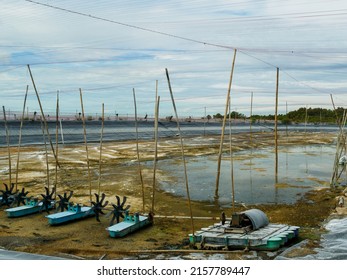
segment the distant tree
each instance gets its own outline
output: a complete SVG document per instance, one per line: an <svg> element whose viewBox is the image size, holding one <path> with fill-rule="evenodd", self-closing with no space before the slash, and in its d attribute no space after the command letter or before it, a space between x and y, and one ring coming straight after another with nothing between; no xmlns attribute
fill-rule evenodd
<svg viewBox="0 0 347 280"><path fill-rule="evenodd" d="M215 114L217 115L213 115L213 118L216 119L222 119L223 117L224 116L219 113Z"/></svg>
<svg viewBox="0 0 347 280"><path fill-rule="evenodd" d="M236 112L237 111L232 111L230 114L230 118L234 118L241 119L247 118L246 117L244 114Z"/></svg>

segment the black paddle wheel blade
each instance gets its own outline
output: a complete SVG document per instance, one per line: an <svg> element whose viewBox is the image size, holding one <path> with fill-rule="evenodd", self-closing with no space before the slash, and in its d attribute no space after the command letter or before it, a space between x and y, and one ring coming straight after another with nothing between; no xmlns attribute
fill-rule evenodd
<svg viewBox="0 0 347 280"><path fill-rule="evenodd" d="M58 194L59 200L55 203L59 206L56 207L56 212L63 212L68 209L70 201L69 203L69 201L73 194L73 191L70 191L70 193L71 194L67 195L66 191L63 196L62 196Z"/></svg>
<svg viewBox="0 0 347 280"><path fill-rule="evenodd" d="M120 218L124 218L124 214L122 213L125 213L129 210L130 206L131 205L128 205L124 208L127 198L126 196L123 197L122 204L120 201L120 197L118 196L116 196L117 204L114 204L112 203L113 208L115 208L109 213L113 215L112 216L110 223L110 226L112 226L116 220L116 224L120 222Z"/></svg>
<svg viewBox="0 0 347 280"><path fill-rule="evenodd" d="M95 193L96 201L93 201L91 202L93 206L92 206L90 211L93 211L95 215L97 221L100 222L100 214L105 214L103 211L104 208L108 205L108 201L104 202L106 195L103 193L102 192L101 198L101 200L99 195Z"/></svg>

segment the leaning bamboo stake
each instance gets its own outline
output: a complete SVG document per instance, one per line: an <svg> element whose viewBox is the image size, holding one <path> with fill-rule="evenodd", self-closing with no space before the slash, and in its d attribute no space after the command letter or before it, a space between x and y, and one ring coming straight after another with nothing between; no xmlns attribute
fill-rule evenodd
<svg viewBox="0 0 347 280"><path fill-rule="evenodd" d="M143 207L143 213L145 210L145 198L144 183L142 174L142 170L140 160L139 146L138 127L137 114L137 110L136 97L135 90L133 87L134 110L135 112L135 122L136 140L136 146L137 156L138 168L141 184L142 197Z"/></svg>
<svg viewBox="0 0 347 280"><path fill-rule="evenodd" d="M253 143L252 126L252 121L253 105L253 92L251 92L251 98L250 113L250 144L252 150Z"/></svg>
<svg viewBox="0 0 347 280"><path fill-rule="evenodd" d="M22 130L24 119L25 110L27 97L28 91L29 86L27 84L24 100L22 113L20 127L19 135L19 139L17 155L16 173L15 185L15 189L17 192L18 186L18 175L19 171L20 153L21 146L22 134Z"/></svg>
<svg viewBox="0 0 347 280"><path fill-rule="evenodd" d="M11 164L12 166L11 159L10 142L10 138L9 131L7 123L7 121L5 108L3 105L3 112L5 127L6 134L6 138L8 154L9 173L9 186L11 186L12 182L12 173Z"/></svg>
<svg viewBox="0 0 347 280"><path fill-rule="evenodd" d="M275 182L278 183L278 97L279 79L279 68L277 68L276 77L276 89L275 108Z"/></svg>
<svg viewBox="0 0 347 280"><path fill-rule="evenodd" d="M194 235L195 233L193 216L191 202L189 188L188 182L188 178L186 164L184 149L182 134L180 128L179 120L175 103L171 86L168 70L166 69L165 68L166 72L167 80L173 107L174 109L177 125L181 146L182 159L184 168L185 180L186 189L189 207L190 214L191 218L192 234Z"/></svg>
<svg viewBox="0 0 347 280"><path fill-rule="evenodd" d="M158 96L158 81L156 81L156 93L155 112L154 134L155 146L154 156L153 169L153 178L152 197L152 201L151 212L154 213L155 198L156 182L156 169L157 165L158 149L158 123L160 96Z"/></svg>
<svg viewBox="0 0 347 280"><path fill-rule="evenodd" d="M220 145L219 149L218 158L217 172L216 181L215 195L214 198L218 200L219 194L218 195L219 190L220 172L221 167L221 163L223 148L224 137L225 129L226 122L229 104L230 94L233 76L234 69L236 56L237 49L235 49L233 59L231 72L230 76L229 83L226 100L225 109L224 115L222 128Z"/></svg>
<svg viewBox="0 0 347 280"><path fill-rule="evenodd" d="M98 195L100 195L101 187L101 167L102 155L103 141L104 123L104 102L102 105L102 125L101 130L100 145L99 162L99 170L98 187Z"/></svg>
<svg viewBox="0 0 347 280"><path fill-rule="evenodd" d="M230 159L231 173L231 177L232 195L232 213L235 213L235 192L234 173L234 162L233 158L232 139L232 134L231 115L231 100L229 97L229 137L230 155Z"/></svg>
<svg viewBox="0 0 347 280"><path fill-rule="evenodd" d="M61 136L61 140L63 145L65 144L64 141L64 135L62 123L61 117L59 121ZM60 112L59 113L60 115Z"/></svg>
<svg viewBox="0 0 347 280"><path fill-rule="evenodd" d="M41 120L41 127L43 135L43 138L45 150L46 167L47 177L47 183L48 193L50 190L50 179L49 168L48 153L47 144L46 140L45 133L44 125L42 119Z"/></svg>
<svg viewBox="0 0 347 280"><path fill-rule="evenodd" d="M31 70L29 65L27 65L29 72L33 85L37 98L39 105L41 113L44 123L44 124L48 139L50 143L51 148L54 156L59 167L59 163L57 160L57 158L53 145L49 131L47 123L43 110L39 95L39 94L36 87Z"/></svg>
<svg viewBox="0 0 347 280"><path fill-rule="evenodd" d="M288 120L289 122L288 117L288 104L286 100L286 130L287 142L288 140Z"/></svg>
<svg viewBox="0 0 347 280"><path fill-rule="evenodd" d="M56 193L58 184L58 163L57 165L58 157L58 136L59 118L59 90L57 93L56 110L56 131L55 135L56 147L56 152L57 158L56 156L55 173L55 195L56 197Z"/></svg>
<svg viewBox="0 0 347 280"><path fill-rule="evenodd" d="M80 93L80 99L82 114L82 119L84 134L84 140L86 152L87 166L88 173L89 191L90 203L92 200L92 194L91 177L90 166L89 159L89 155L87 142L86 131L85 117L84 110L82 94L82 90L81 88L79 89Z"/></svg>
<svg viewBox="0 0 347 280"><path fill-rule="evenodd" d="M346 136L343 127L345 127L347 118L347 114L345 110L344 112L340 126L341 131L339 135L338 134L337 147L335 158L335 162L333 178L334 179L333 184L337 183L341 176L344 170L345 172L346 170L346 164L343 164L340 173L339 170L340 164L340 160L342 156L346 156L346 147L347 143L346 140ZM346 175L347 177L347 172Z"/></svg>

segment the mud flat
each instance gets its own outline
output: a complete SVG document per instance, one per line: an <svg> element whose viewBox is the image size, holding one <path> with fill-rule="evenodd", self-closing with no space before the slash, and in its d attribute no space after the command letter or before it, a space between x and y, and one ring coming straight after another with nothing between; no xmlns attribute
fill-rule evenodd
<svg viewBox="0 0 347 280"><path fill-rule="evenodd" d="M181 169L181 152L178 139L174 138L159 139L159 154L156 178L155 207L154 225L124 238L118 239L111 239L105 229L109 224L109 219L102 215L100 223L93 218L60 226L49 226L44 213L13 219L7 219L5 211L0 211L0 247L7 249L68 258L103 259L201 259L205 258L242 259L274 259L281 251L268 253L264 252L222 251L199 251L189 247L188 234L192 232L192 228L187 200L183 197L165 191L161 186L176 181L173 174L160 168L160 160L171 159ZM300 241L305 240L305 254L315 253L313 249L319 246L321 236L325 231L322 225L336 209L336 197L341 194L342 189L330 189L328 181L319 182L319 186L308 190L293 203L287 204L273 203L246 205L247 208L257 208L265 212L272 223L284 223L301 227ZM135 143L131 141L103 143L100 183L100 190L106 194L109 202L116 203L116 196L127 196L131 212L143 212L142 189L138 169ZM74 195L71 200L75 203L89 204L89 185L85 147L81 144L59 146L58 159L60 166L55 180L55 170L56 162L49 152L49 175L50 187L57 186L57 193L62 194L73 189ZM44 146L26 146L21 149L18 176L18 189L25 187L31 196L40 196L47 184L47 171ZM218 219L222 210L230 217L232 206L218 201L192 201L195 230L210 225ZM152 141L140 141L139 146L145 193L145 212L149 212L152 202L153 170L154 146ZM280 147L314 145L333 146L337 136L332 133L298 133L280 134L279 141ZM218 136L196 137L184 139L186 158L190 159L217 154L220 140ZM260 150L274 146L273 133L254 133L251 138L245 132L233 136L233 148L234 152L252 149ZM89 156L91 171L92 193L98 192L99 168L99 144L89 144ZM8 148L0 148L0 183L9 182ZM17 147L11 147L12 172L11 181L15 182ZM229 140L225 139L225 158L228 153ZM237 211L245 210L245 204L237 204ZM286 184L276 188L291 188Z"/></svg>

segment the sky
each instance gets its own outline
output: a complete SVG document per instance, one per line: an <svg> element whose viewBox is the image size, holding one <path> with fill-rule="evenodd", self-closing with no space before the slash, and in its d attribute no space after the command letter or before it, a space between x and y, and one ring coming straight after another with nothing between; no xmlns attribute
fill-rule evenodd
<svg viewBox="0 0 347 280"><path fill-rule="evenodd" d="M347 107L346 89L347 49L347 2L343 0L285 0L214 0L175 0L171 1L139 0L132 1L104 0L95 1L81 0L36 0L0 0L0 105L4 107L9 117L22 114L27 84L29 88L25 109L28 114L40 110L29 72L29 65L40 99L44 113L55 115L58 94L61 115L74 115L81 111L79 88L82 90L85 115L101 114L104 103L105 116L134 116L134 91L138 116L154 116L156 90L160 98L159 117L174 115L165 69L168 70L177 112L180 117L202 117L224 112L235 48L236 54L231 90L231 110L246 114L275 114L276 72L279 67L278 113L282 114L303 107L318 107L333 109L333 100L336 107Z"/></svg>

